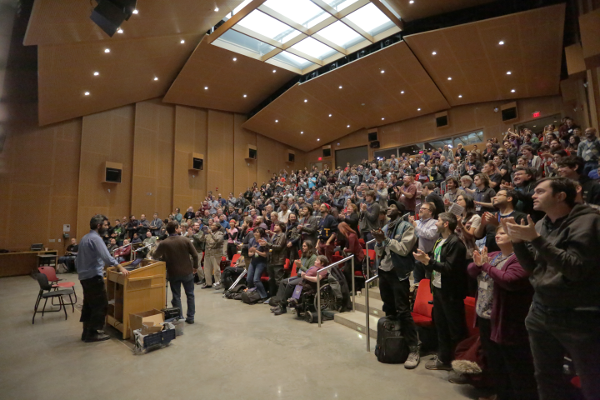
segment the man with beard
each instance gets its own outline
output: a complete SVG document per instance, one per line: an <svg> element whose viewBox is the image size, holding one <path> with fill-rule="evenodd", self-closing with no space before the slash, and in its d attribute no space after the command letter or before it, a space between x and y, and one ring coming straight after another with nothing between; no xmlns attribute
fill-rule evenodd
<svg viewBox="0 0 600 400"><path fill-rule="evenodd" d="M290 266L298 257L298 251L300 247L300 235L298 231L297 232L298 220L296 214L290 214L286 228L286 236L288 257L290 261Z"/></svg>
<svg viewBox="0 0 600 400"><path fill-rule="evenodd" d="M387 215L390 220L389 224L381 230L374 230L370 232L377 242L375 249L381 260L378 269L381 297L384 303L383 310L390 319L399 320L402 334L410 350L409 356L403 366L407 369L413 369L417 367L420 360L418 339L415 325L411 315L409 296L410 290L409 276L414 266L414 259L411 253L413 247L417 240L413 226L400 218L406 209L402 203L390 200Z"/></svg>
<svg viewBox="0 0 600 400"><path fill-rule="evenodd" d="M300 215L301 217L298 224L297 229L301 236L301 241L300 246L305 240L309 240L313 243L317 243L317 231L318 225L316 217L312 216L313 212L311 205L306 204L301 208Z"/></svg>
<svg viewBox="0 0 600 400"><path fill-rule="evenodd" d="M332 240L336 237L333 235L337 230L337 226L338 224L336 218L331 214L330 205L326 203L320 205L319 211L321 215L321 218L318 225L318 238L317 247L319 255L325 255L330 262L332 262L332 257L334 253L334 247Z"/></svg>
<svg viewBox="0 0 600 400"><path fill-rule="evenodd" d="M220 289L220 277L221 273L220 268L220 263L223 251L223 232L221 232L221 225L217 222L212 222L209 229L206 225L200 236L200 240L205 242L204 272L205 284L200 288L205 289L212 287L212 279L214 273L215 281L215 286Z"/></svg>
<svg viewBox="0 0 600 400"><path fill-rule="evenodd" d="M89 342L103 341L111 338L103 332L108 304L107 296L103 276L105 266L115 266L120 273L127 276L130 272L122 267L110 254L101 237L108 228L108 217L99 214L92 217L90 224L90 232L83 237L79 245L76 263L78 276L82 286L84 299L80 321L83 325L82 341Z"/></svg>

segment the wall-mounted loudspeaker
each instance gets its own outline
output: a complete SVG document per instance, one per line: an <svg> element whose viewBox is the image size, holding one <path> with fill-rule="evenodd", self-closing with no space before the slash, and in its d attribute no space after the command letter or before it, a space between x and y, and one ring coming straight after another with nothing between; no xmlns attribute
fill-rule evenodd
<svg viewBox="0 0 600 400"><path fill-rule="evenodd" d="M295 162L295 154L293 153L288 153L288 162L292 162L291 163Z"/></svg>
<svg viewBox="0 0 600 400"><path fill-rule="evenodd" d="M377 141L378 139L378 134L377 130L373 130L375 131L369 131L368 134L368 141L370 142Z"/></svg>
<svg viewBox="0 0 600 400"><path fill-rule="evenodd" d="M374 141L370 142L370 147L373 148L379 148L380 146L380 142L378 141Z"/></svg>
<svg viewBox="0 0 600 400"><path fill-rule="evenodd" d="M324 158L329 157L331 157L332 154L331 149L331 145L327 145L322 147L322 153Z"/></svg>
<svg viewBox="0 0 600 400"><path fill-rule="evenodd" d="M436 120L436 126L437 128L441 128L448 127L449 125L449 120L448 113L446 110L445 112L441 112L436 114L435 116Z"/></svg>
<svg viewBox="0 0 600 400"><path fill-rule="evenodd" d="M123 165L120 163L109 162L105 162L103 170L102 183L121 183L122 179L122 175Z"/></svg>
<svg viewBox="0 0 600 400"><path fill-rule="evenodd" d="M190 153L189 156L188 169L192 171L196 171L203 170L203 158L204 158L203 154L195 153Z"/></svg>
<svg viewBox="0 0 600 400"><path fill-rule="evenodd" d="M245 159L248 160L256 160L257 158L257 147L249 144L247 150L247 155Z"/></svg>
<svg viewBox="0 0 600 400"><path fill-rule="evenodd" d="M504 105L501 108L502 117L502 121L508 121L518 119L517 104L516 102L512 102Z"/></svg>

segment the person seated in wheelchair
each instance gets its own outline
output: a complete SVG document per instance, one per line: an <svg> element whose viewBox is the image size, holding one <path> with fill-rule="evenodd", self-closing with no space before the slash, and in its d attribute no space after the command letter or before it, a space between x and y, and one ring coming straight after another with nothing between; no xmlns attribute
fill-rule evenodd
<svg viewBox="0 0 600 400"><path fill-rule="evenodd" d="M317 256L313 266L309 268L306 272L302 271L300 274L301 281L296 285L301 285L301 294L295 293L295 286L287 285L284 295L284 301L279 301L279 304L271 309L274 315L280 315L287 312L287 306L288 302L292 306L296 307L300 302L300 295L305 296L305 295L316 294L317 271L325 267L329 264L327 257L323 255ZM323 270L319 275L322 283L327 276L328 272Z"/></svg>

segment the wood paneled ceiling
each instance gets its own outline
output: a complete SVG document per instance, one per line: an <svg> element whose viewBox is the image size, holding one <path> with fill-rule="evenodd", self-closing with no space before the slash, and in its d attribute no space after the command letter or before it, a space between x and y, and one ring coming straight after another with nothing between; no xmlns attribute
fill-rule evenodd
<svg viewBox="0 0 600 400"><path fill-rule="evenodd" d="M43 125L82 116L164 95L203 35L195 33L182 35L122 40L101 41L55 45L38 46L38 72L39 124Z"/></svg>
<svg viewBox="0 0 600 400"><path fill-rule="evenodd" d="M122 24L123 34L115 34L114 39L126 39L194 33L205 33L244 0L138 0L137 5L138 13ZM35 0L24 42L25 45L39 45L94 41L111 39L89 18L96 4L95 0Z"/></svg>
<svg viewBox="0 0 600 400"><path fill-rule="evenodd" d="M452 106L481 102L541 96L555 95L559 93L565 11L565 4L560 4L552 6L409 36L405 40Z"/></svg>
<svg viewBox="0 0 600 400"><path fill-rule="evenodd" d="M433 16L480 5L492 2L496 0L412 0L385 0L385 2L399 14L403 20L410 21Z"/></svg>
<svg viewBox="0 0 600 400"><path fill-rule="evenodd" d="M191 106L241 113L248 113L257 106L266 98L275 92L294 77L294 73L278 67L264 63L256 59L237 54L216 46L209 44L206 36L194 51L166 94L163 101Z"/></svg>
<svg viewBox="0 0 600 400"><path fill-rule="evenodd" d="M306 82L294 86L247 121L243 126L294 147L307 151L314 149L356 130L385 124L447 109L449 105L434 83L405 43L400 42Z"/></svg>

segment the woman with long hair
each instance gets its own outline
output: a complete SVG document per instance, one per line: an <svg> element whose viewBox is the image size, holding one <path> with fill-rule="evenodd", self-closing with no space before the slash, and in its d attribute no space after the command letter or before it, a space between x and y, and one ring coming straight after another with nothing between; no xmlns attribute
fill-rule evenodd
<svg viewBox="0 0 600 400"><path fill-rule="evenodd" d="M477 249L475 242L474 234L481 223L481 217L476 212L475 204L473 198L467 195L459 195L455 203L464 208L463 212L461 217L457 218L458 223L455 232L461 239L467 248L467 259L473 259L473 251Z"/></svg>
<svg viewBox="0 0 600 400"><path fill-rule="evenodd" d="M337 240L343 243L343 253L345 258L353 254L355 258L354 261L355 268L360 268L364 259L365 255L359 241L358 233L350 227L346 222L342 222L338 225ZM345 263L342 271L345 277L350 290L351 290L352 280L353 279L351 270L350 263Z"/></svg>
<svg viewBox="0 0 600 400"><path fill-rule="evenodd" d="M349 199L347 200L346 209L343 215L343 222L349 225L349 227L357 233L358 233L359 217L359 213L358 206Z"/></svg>
<svg viewBox="0 0 600 400"><path fill-rule="evenodd" d="M261 281L261 277L263 272L267 266L267 260L268 250L266 246L259 244L268 238L263 228L258 227L254 229L252 238L250 238L248 252L249 256L252 260L248 268L247 283L248 288L256 287L256 289L263 300L268 297L267 293Z"/></svg>

